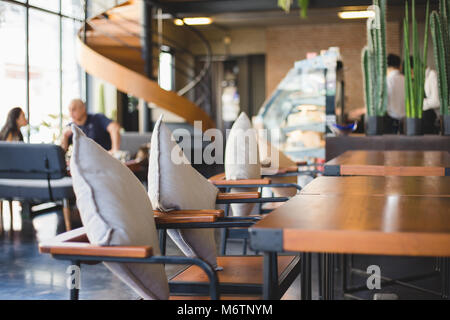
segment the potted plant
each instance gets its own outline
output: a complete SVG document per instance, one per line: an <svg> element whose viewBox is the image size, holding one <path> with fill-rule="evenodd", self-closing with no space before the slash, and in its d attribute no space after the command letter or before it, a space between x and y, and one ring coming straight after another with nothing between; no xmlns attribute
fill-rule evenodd
<svg viewBox="0 0 450 320"><path fill-rule="evenodd" d="M406 1L405 9L404 28L404 52L405 74L405 98L406 120L406 135L419 135L423 134L422 125L422 114L423 102L425 93L424 89L425 75L427 56L428 39L429 1L427 1L426 13L425 30L423 55L421 55L419 45L417 21L415 15L415 0L412 1L411 24L411 44L413 65L411 65L410 56L410 33L409 16L408 1Z"/></svg>
<svg viewBox="0 0 450 320"><path fill-rule="evenodd" d="M305 19L307 16L307 9L309 4L309 0L298 0L298 5L300 9L300 14L301 18ZM293 0L278 0L278 6L284 10L284 11L289 12L290 10L291 5L293 4Z"/></svg>
<svg viewBox="0 0 450 320"><path fill-rule="evenodd" d="M383 131L384 116L386 112L387 100L387 91L386 72L387 68L386 53L386 37L385 28L386 22L385 18L386 6L386 0L374 0L372 7L375 13L374 17L368 18L367 23L367 44L362 51L362 66L364 78L364 92L366 108L366 135L381 135Z"/></svg>
<svg viewBox="0 0 450 320"><path fill-rule="evenodd" d="M450 135L450 106L448 94L449 94L449 87L450 81L449 77L450 65L450 37L449 30L450 0L439 0L439 12L433 11L430 16L430 24L435 62L437 67L439 90L441 125L441 134L446 135Z"/></svg>

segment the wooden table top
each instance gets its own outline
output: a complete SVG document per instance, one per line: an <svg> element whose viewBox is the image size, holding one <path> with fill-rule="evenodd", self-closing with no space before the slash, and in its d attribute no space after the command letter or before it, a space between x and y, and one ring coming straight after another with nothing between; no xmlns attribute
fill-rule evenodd
<svg viewBox="0 0 450 320"><path fill-rule="evenodd" d="M415 196L439 196L450 197L450 177L429 176L425 177L419 176L347 176L337 177L323 176L315 179L308 184L301 190L300 194L319 194L326 195L337 194L370 195L392 195Z"/></svg>
<svg viewBox="0 0 450 320"><path fill-rule="evenodd" d="M389 175L412 176L441 176L450 175L450 155L448 152L436 151L368 151L361 150L357 151L348 151L333 159L325 164L325 173L328 175L375 175L382 176Z"/></svg>
<svg viewBox="0 0 450 320"><path fill-rule="evenodd" d="M407 197L395 195L385 196L351 195L297 195L257 223L250 230L252 248L256 250L269 251L317 252L386 255L424 256L450 256L450 197Z"/></svg>

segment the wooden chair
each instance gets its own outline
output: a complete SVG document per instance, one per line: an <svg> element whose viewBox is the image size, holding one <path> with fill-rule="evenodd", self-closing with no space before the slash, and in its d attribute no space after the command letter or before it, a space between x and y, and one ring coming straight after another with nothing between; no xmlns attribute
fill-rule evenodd
<svg viewBox="0 0 450 320"><path fill-rule="evenodd" d="M154 256L152 247L148 246L96 246L90 244L86 234L84 228L79 228L59 235L50 241L39 244L39 253L51 254L53 258L60 260L68 260L73 265L81 268L81 264L96 264L102 262L118 262L160 264L178 264L182 265L186 264L197 265L205 272L209 280L209 294L212 299L218 299L220 295L218 288L218 280L217 275L213 268L208 264L200 259L176 256ZM79 288L74 286L70 289L70 300L79 300Z"/></svg>
<svg viewBox="0 0 450 320"><path fill-rule="evenodd" d="M90 263L94 261L156 263L179 264L189 265L172 277L169 282L170 291L174 296L170 299L205 299L209 297L216 300L221 296L226 299L261 299L263 288L263 266L268 263L277 264L277 268L271 268L277 273L273 278L278 282L274 284L279 290L279 297L281 297L300 273L300 260L298 256L278 256L274 254L268 254L264 256L230 256L218 257L218 265L223 267L222 271L216 272L205 262L200 259L170 256L151 256L151 249L147 247L103 247L93 246L88 243L84 229L80 228L76 233L67 233L57 236L52 242L40 244L40 253L50 253L54 258L71 261L76 265L86 262ZM157 228L162 231L170 229L242 227L247 228L254 224L261 217L226 217L223 210L183 210L166 213L155 211L154 215ZM227 203L249 201L257 201L261 198L259 192L250 192L246 193L218 194L218 202ZM160 241L161 252L165 252L165 237L161 236L164 232L160 232ZM71 299L78 299L78 292L75 288L71 290Z"/></svg>
<svg viewBox="0 0 450 320"><path fill-rule="evenodd" d="M300 272L300 258L296 256L277 256L270 253L267 257L261 256L227 256L223 255L218 257L218 265L224 268L218 274L221 292L236 297L236 292L248 295L245 297L260 298L262 294L263 264L269 261L278 265L275 271L280 270L274 278L278 280L275 286L279 288L280 299ZM160 239L161 252L165 253L165 236L161 236L168 229L213 228L238 228L248 238L248 228L261 219L261 216L234 217L226 216L223 210L181 210L167 213L155 211L155 217L157 217L157 227L160 231ZM173 293L186 295L186 291L191 295L194 287L194 293L204 297L207 286L207 278L198 267L190 266L180 271L171 279L170 286ZM268 201L286 201L286 198L261 198L260 192L237 192L235 193L219 193L216 203L228 205L232 203L262 203ZM172 223L175 219L184 223ZM162 224L161 218L169 219Z"/></svg>
<svg viewBox="0 0 450 320"><path fill-rule="evenodd" d="M270 178L251 179L229 180L224 179L226 174L222 173L209 178L209 181L218 187L218 188L227 192L232 188L249 188L253 189L257 188L261 193L263 188L269 188L273 187L280 188L295 188L300 191L302 189L299 185L291 183L272 183ZM221 243L221 248L220 252L222 256L226 254L227 241L230 239L243 239L243 253L245 256L247 252L248 232L239 228L229 229L227 228L222 230ZM258 201L259 209L259 213L262 214L269 213L271 210L262 209L262 204L280 203L289 200L289 197L274 197L273 195L270 197L265 197ZM225 215L229 217L230 211L230 203L226 203L225 210ZM245 201L249 203L255 203L255 201ZM287 169L282 171L286 174Z"/></svg>

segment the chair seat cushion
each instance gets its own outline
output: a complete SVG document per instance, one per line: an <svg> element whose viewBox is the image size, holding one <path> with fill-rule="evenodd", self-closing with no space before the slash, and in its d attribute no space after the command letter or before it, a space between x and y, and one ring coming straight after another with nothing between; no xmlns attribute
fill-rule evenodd
<svg viewBox="0 0 450 320"><path fill-rule="evenodd" d="M0 199L30 200L37 199L44 201L51 200L47 179L0 179ZM50 180L50 185L53 198L55 200L66 198L70 199L75 197L72 185L72 177L65 177L61 179L54 179Z"/></svg>

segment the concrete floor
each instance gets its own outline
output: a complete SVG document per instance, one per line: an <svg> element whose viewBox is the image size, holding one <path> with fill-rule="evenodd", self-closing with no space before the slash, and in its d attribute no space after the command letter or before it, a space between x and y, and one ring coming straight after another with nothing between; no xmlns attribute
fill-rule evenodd
<svg viewBox="0 0 450 320"><path fill-rule="evenodd" d="M21 221L19 204L15 203L14 208L14 231L9 230L9 207L5 204L3 223L5 230L0 233L0 299L68 299L68 291L65 284L67 277L65 272L69 262L55 260L48 255L39 255L37 246L39 242L53 237L62 226L62 220L59 214L51 213L37 217L31 221ZM137 299L136 294L119 280L101 264L91 266L83 265L82 269L80 299L114 300L119 299ZM365 270L370 265L380 265L382 276L391 277L405 276L434 271L435 260L431 258L415 258L354 256L354 266ZM399 286L386 286L382 285L382 289L363 292L355 295L359 298L372 299L375 293L394 293L401 299L439 299L439 296ZM413 283L436 291L440 291L440 276L415 282ZM300 283L298 278L286 293L283 299L295 300L300 298ZM317 278L317 256L313 254L313 299L318 299ZM240 254L242 249L242 243L238 241L229 241L227 254ZM335 299L344 299L341 288L341 272L337 271L335 276L336 280ZM350 280L352 285L364 285L366 281L364 277L354 274ZM168 240L168 254L181 254L172 242ZM168 276L174 274L181 266L166 266L166 272Z"/></svg>

